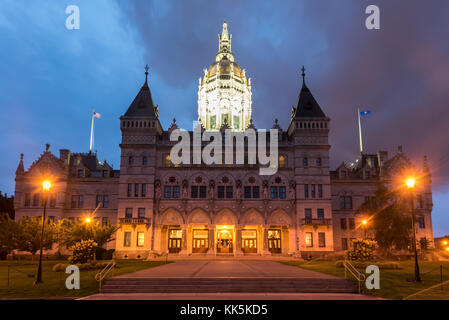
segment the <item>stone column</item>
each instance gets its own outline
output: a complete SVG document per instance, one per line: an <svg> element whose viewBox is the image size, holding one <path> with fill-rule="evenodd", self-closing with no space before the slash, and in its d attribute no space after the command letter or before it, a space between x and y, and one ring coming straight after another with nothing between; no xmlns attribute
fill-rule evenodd
<svg viewBox="0 0 449 320"><path fill-rule="evenodd" d="M208 248L207 255L215 255L215 226L211 226L213 225L209 226L209 231L208 244Z"/></svg>
<svg viewBox="0 0 449 320"><path fill-rule="evenodd" d="M182 225L182 237L181 250L179 254L182 255L188 255L187 244L187 229L186 225Z"/></svg>
<svg viewBox="0 0 449 320"><path fill-rule="evenodd" d="M269 227L265 225L263 228L263 250L262 254L265 255L271 255L271 253L268 248L268 229Z"/></svg>
<svg viewBox="0 0 449 320"><path fill-rule="evenodd" d="M243 255L242 246L242 230L241 226L236 226L236 231L235 248L235 256L241 256Z"/></svg>

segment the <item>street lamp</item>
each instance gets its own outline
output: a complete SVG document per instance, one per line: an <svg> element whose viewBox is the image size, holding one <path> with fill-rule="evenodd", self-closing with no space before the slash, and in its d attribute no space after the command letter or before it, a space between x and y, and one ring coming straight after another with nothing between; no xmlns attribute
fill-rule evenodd
<svg viewBox="0 0 449 320"><path fill-rule="evenodd" d="M415 281L417 282L421 282L420 272L419 270L418 259L416 243L416 236L415 223L414 202L414 193L415 179L413 178L408 178L406 181L406 185L410 192L411 206L412 223L413 241L413 245L415 264Z"/></svg>
<svg viewBox="0 0 449 320"><path fill-rule="evenodd" d="M89 224L91 222L91 218L87 217L86 219L85 217L85 222Z"/></svg>
<svg viewBox="0 0 449 320"><path fill-rule="evenodd" d="M367 229L366 231L367 224L367 220L365 219L363 220L362 221L362 226L364 230L364 238L366 241L367 235Z"/></svg>
<svg viewBox="0 0 449 320"><path fill-rule="evenodd" d="M51 187L51 182L47 180L46 180L42 182L43 196L43 208L42 223L42 227L40 243L40 249L39 262L37 274L37 277L34 284L36 285L42 283L42 266L43 244L44 232L45 222L46 208L48 196L48 193Z"/></svg>

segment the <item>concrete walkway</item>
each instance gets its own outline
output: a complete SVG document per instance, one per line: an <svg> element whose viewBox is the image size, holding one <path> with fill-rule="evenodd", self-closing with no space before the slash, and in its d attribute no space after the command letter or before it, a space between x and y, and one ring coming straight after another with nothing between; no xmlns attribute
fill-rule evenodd
<svg viewBox="0 0 449 320"><path fill-rule="evenodd" d="M217 261L213 259L208 261L180 261L119 276L116 278L210 278L234 278L238 277L247 278L311 278L329 279L338 277L287 265L272 261L249 261L227 260Z"/></svg>

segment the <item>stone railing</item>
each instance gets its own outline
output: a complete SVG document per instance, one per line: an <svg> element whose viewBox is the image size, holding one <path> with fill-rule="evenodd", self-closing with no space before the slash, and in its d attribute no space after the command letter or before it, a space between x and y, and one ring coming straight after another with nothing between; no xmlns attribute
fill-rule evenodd
<svg viewBox="0 0 449 320"><path fill-rule="evenodd" d="M119 223L122 225L133 224L131 225L145 224L149 224L150 221L149 218L139 218L135 217L137 218L119 218Z"/></svg>
<svg viewBox="0 0 449 320"><path fill-rule="evenodd" d="M330 225L331 223L331 219L318 219L304 218L306 219L302 219L301 222L302 225Z"/></svg>

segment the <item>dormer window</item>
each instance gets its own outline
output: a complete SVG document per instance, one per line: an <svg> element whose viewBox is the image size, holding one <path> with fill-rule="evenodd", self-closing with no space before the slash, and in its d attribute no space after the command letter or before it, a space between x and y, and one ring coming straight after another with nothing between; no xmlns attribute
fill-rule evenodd
<svg viewBox="0 0 449 320"><path fill-rule="evenodd" d="M105 178L108 177L108 170L103 170L102 176Z"/></svg>

